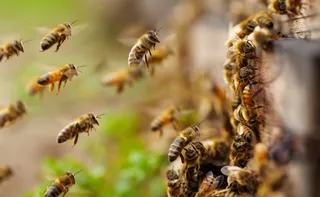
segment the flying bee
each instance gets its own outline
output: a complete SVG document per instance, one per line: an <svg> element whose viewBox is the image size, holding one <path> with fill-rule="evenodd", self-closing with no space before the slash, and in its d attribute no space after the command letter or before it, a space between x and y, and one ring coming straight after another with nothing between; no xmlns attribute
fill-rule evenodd
<svg viewBox="0 0 320 197"><path fill-rule="evenodd" d="M233 182L236 182L242 186L245 186L248 193L252 195L256 194L257 190L258 187L260 183L258 179L258 175L252 171L247 169L243 169L239 167L235 166L223 166L225 167L221 168L221 172L228 177L227 181L229 185Z"/></svg>
<svg viewBox="0 0 320 197"><path fill-rule="evenodd" d="M181 184L180 178L178 174L175 170L171 169L166 172L167 182L167 193L168 197L176 197L180 196L180 192Z"/></svg>
<svg viewBox="0 0 320 197"><path fill-rule="evenodd" d="M196 197L200 197L205 195L206 194L210 193L214 193L214 190L218 188L224 181L224 176L222 175L220 175L216 177L215 178L212 171L209 171L205 176L205 177L201 183L199 187L199 189L197 193Z"/></svg>
<svg viewBox="0 0 320 197"><path fill-rule="evenodd" d="M101 117L103 114L96 116L92 113L88 113L83 115L82 115L61 130L57 137L57 143L62 143L70 139L74 138L73 144L73 148L75 146L78 140L78 137L80 133L87 133L89 137L89 133L92 129L96 129L94 127L95 124L99 125L99 123L97 119L101 118Z"/></svg>
<svg viewBox="0 0 320 197"><path fill-rule="evenodd" d="M64 175L60 176L56 179L55 179L53 183L47 187L47 189L43 192L43 196L46 197L57 197L62 193L63 193L63 197L67 194L69 190L75 183L75 175L82 171L82 170L79 171L73 174L70 172L66 172Z"/></svg>
<svg viewBox="0 0 320 197"><path fill-rule="evenodd" d="M43 52L47 50L57 43L57 46L55 52L57 52L61 46L63 42L71 36L71 34L74 34L74 32L79 32L79 28L80 27L81 31L87 25L78 26L78 27L74 28L71 28L71 25L75 23L77 21L75 21L71 23L63 23L58 25L52 29L46 28L41 28L37 29L42 33L44 33L46 34L42 39L40 43L40 52Z"/></svg>
<svg viewBox="0 0 320 197"><path fill-rule="evenodd" d="M43 96L43 95L45 88L44 86L38 84L39 77L35 77L37 78L32 79L28 84L26 88L26 90L28 94L28 95L33 96L37 94L39 94L40 98L44 97Z"/></svg>
<svg viewBox="0 0 320 197"><path fill-rule="evenodd" d="M152 52L152 56L148 56L147 61L150 66L151 64L150 70L150 74L151 76L154 75L155 67L155 65L160 64L169 56L174 54L173 51L171 47L167 45L164 45L156 49Z"/></svg>
<svg viewBox="0 0 320 197"><path fill-rule="evenodd" d="M26 105L20 100L17 101L12 103L7 106L7 107L0 109L0 128L7 127L11 125L27 113Z"/></svg>
<svg viewBox="0 0 320 197"><path fill-rule="evenodd" d="M196 125L189 127L181 131L180 132L179 136L176 137L171 145L169 149L168 156L169 162L173 162L174 161L180 156L182 163L184 162L184 159L181 151L190 143L194 140L199 136L200 136L199 124L200 124L204 121L202 121Z"/></svg>
<svg viewBox="0 0 320 197"><path fill-rule="evenodd" d="M56 69L40 76L37 82L38 82L38 84L43 86L48 85L50 84L49 89L50 93L51 92L53 91L55 86L55 82L59 81L58 85L58 89L56 95L58 95L59 94L62 83L63 82L64 82L64 86L63 86L64 88L68 80L71 81L74 76L78 76L78 71L81 72L81 71L77 69L82 66L75 67L74 64L65 64Z"/></svg>
<svg viewBox="0 0 320 197"><path fill-rule="evenodd" d="M19 40L14 40L10 42L8 42L0 46L0 63L5 56L7 60L15 55L15 56L19 56L20 52L23 52L24 54L24 44L22 40L21 39ZM29 41L25 41L26 44Z"/></svg>
<svg viewBox="0 0 320 197"><path fill-rule="evenodd" d="M179 125L177 119L181 114L181 109L177 106L171 106L163 111L162 113L151 122L151 130L154 132L159 131L159 135L162 136L163 134L163 127L168 124L171 123L173 124L173 128L177 131L179 131Z"/></svg>
<svg viewBox="0 0 320 197"><path fill-rule="evenodd" d="M127 84L130 86L132 86L133 82L138 80L143 77L143 72L141 68L137 67L127 67L115 72L109 74L103 79L101 81L102 84L108 86L118 86L117 91L118 94L122 93L124 89L124 85Z"/></svg>
<svg viewBox="0 0 320 197"><path fill-rule="evenodd" d="M13 175L13 173L12 169L8 166L2 166L4 167L0 167L0 183L6 180Z"/></svg>

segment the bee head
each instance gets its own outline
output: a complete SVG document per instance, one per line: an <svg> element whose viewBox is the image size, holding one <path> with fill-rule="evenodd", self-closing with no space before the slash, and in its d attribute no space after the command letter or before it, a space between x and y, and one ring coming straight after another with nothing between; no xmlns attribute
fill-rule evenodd
<svg viewBox="0 0 320 197"><path fill-rule="evenodd" d="M148 35L148 37L152 42L157 43L157 42L160 43L159 36L158 38L157 31L153 30L152 30L147 33Z"/></svg>
<svg viewBox="0 0 320 197"><path fill-rule="evenodd" d="M72 175L72 173L68 171L67 173L66 171L66 175L71 179L72 184L75 184L75 178L73 173Z"/></svg>
<svg viewBox="0 0 320 197"><path fill-rule="evenodd" d="M24 52L24 46L22 40L15 40L13 44L15 48L16 48L21 51Z"/></svg>
<svg viewBox="0 0 320 197"><path fill-rule="evenodd" d="M63 25L66 27L69 34L71 37L71 24L69 23L64 23Z"/></svg>
<svg viewBox="0 0 320 197"><path fill-rule="evenodd" d="M247 29L251 31L255 30L254 29L258 24L254 21L253 20L249 20L247 24Z"/></svg>
<svg viewBox="0 0 320 197"><path fill-rule="evenodd" d="M245 44L243 48L244 53L254 52L255 51L255 47L251 41L249 40L245 42Z"/></svg>
<svg viewBox="0 0 320 197"><path fill-rule="evenodd" d="M96 124L99 125L99 121L98 123L97 119L93 113L89 113L89 116L90 120L94 123L92 124Z"/></svg>
<svg viewBox="0 0 320 197"><path fill-rule="evenodd" d="M69 66L71 70L71 71L74 75L78 76L78 73L76 67L75 68L74 64L69 64Z"/></svg>

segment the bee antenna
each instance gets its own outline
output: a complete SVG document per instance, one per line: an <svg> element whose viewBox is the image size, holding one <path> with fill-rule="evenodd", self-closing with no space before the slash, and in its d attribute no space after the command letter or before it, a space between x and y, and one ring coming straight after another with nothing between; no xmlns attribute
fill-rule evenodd
<svg viewBox="0 0 320 197"><path fill-rule="evenodd" d="M77 66L77 68L89 66L87 65L79 65L81 66Z"/></svg>
<svg viewBox="0 0 320 197"><path fill-rule="evenodd" d="M74 176L82 171L82 169L73 174Z"/></svg>
<svg viewBox="0 0 320 197"><path fill-rule="evenodd" d="M106 115L104 113L102 114L100 114L95 117L97 118L101 118L101 116Z"/></svg>
<svg viewBox="0 0 320 197"><path fill-rule="evenodd" d="M156 29L156 33L157 33L163 28L163 24L157 31Z"/></svg>
<svg viewBox="0 0 320 197"><path fill-rule="evenodd" d="M69 24L71 25L77 22L79 20L76 20L71 23Z"/></svg>
<svg viewBox="0 0 320 197"><path fill-rule="evenodd" d="M205 117L204 119L195 125L196 126L198 126L205 121Z"/></svg>
<svg viewBox="0 0 320 197"><path fill-rule="evenodd" d="M83 73L81 70L77 69L78 72Z"/></svg>

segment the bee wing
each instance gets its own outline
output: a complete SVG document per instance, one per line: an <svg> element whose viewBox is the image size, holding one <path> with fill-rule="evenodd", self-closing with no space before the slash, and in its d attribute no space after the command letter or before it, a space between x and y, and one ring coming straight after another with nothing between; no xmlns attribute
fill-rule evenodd
<svg viewBox="0 0 320 197"><path fill-rule="evenodd" d="M232 173L231 172L242 170L243 169L237 166L225 166L221 168L221 171L224 175L228 176Z"/></svg>
<svg viewBox="0 0 320 197"><path fill-rule="evenodd" d="M83 25L78 25L71 28L72 34L72 36L74 36L78 35L83 32L84 32L84 30L88 28L89 25L87 24L81 24Z"/></svg>
<svg viewBox="0 0 320 197"><path fill-rule="evenodd" d="M137 42L138 38L120 38L115 40L117 40L117 41L125 46L131 47L135 45Z"/></svg>
<svg viewBox="0 0 320 197"><path fill-rule="evenodd" d="M48 27L42 26L40 27L36 27L37 32L41 34L42 35L44 35L48 33L53 29Z"/></svg>
<svg viewBox="0 0 320 197"><path fill-rule="evenodd" d="M9 34L11 35L1 36L0 41L0 43L6 43L10 42L14 40L19 40L21 39L20 34Z"/></svg>

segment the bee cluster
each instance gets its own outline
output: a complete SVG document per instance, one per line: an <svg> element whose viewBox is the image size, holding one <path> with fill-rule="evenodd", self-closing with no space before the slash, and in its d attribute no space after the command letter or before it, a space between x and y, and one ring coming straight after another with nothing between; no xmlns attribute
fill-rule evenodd
<svg viewBox="0 0 320 197"><path fill-rule="evenodd" d="M216 84L210 84L209 93L213 108L221 123L216 136L200 140L203 135L202 122L209 122L211 118L207 113L205 118L198 124L182 129L178 119L187 111L175 105L166 109L151 122L151 130L162 136L164 126L171 123L178 134L171 144L168 153L168 159L170 163L181 161L180 168L174 165L166 172L167 192L168 197L189 196L206 197L223 196L227 197L236 196L290 196L282 189L290 185L285 166L293 159L295 150L293 139L289 131L284 130L268 144L263 139L268 132L266 126L267 122L266 117L269 105L266 96L265 86L268 82L262 78L262 58L265 53L272 52L273 42L291 36L283 33L275 25L274 15L286 15L293 20L293 17L300 16L303 3L299 0L274 0L266 4L263 9L241 21L230 30L230 36L226 44L227 48L226 61L223 67L224 80L231 94L227 95L223 89ZM130 86L144 76L144 65L148 69L150 76L154 75L154 65L160 64L170 55L174 55L172 48L168 44L155 49L156 44L161 42L158 36L159 30L151 30L141 36L132 47L128 59L128 67L108 75L100 82L106 86L116 86L118 94L123 92L126 84ZM65 64L31 80L27 87L27 92L32 96L38 94L42 97L45 87L48 86L51 93L58 81L57 96L62 86L66 86L67 81L72 81L74 76L78 76L79 68L85 65ZM61 130L57 137L57 143L62 143L73 138L73 147L78 143L79 134L84 133L89 134L99 123L98 119L104 114L87 113L80 116ZM40 52L44 52L57 43L56 52L71 35L73 23L63 23L50 30L40 43ZM0 128L9 126L28 112L24 102L19 100L0 110ZM75 183L75 174L68 172L58 178L44 191L44 196L59 196L63 192L64 196ZM19 56L19 52L24 52L24 46L22 41L15 40L0 47L0 62L4 57L8 59L14 55ZM0 181L10 176L12 172L10 168L6 167L0 170ZM181 25L182 28L189 25ZM203 12L199 9L199 13Z"/></svg>

